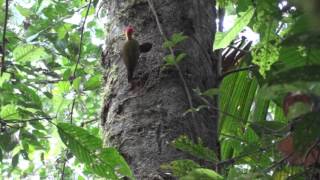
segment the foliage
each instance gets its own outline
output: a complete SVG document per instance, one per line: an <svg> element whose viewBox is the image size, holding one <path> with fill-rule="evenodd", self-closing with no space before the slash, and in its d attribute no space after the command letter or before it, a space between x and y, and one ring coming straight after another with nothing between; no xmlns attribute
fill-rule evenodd
<svg viewBox="0 0 320 180"><path fill-rule="evenodd" d="M70 124L66 123L59 123L57 127L61 138L64 143L73 153L79 161L85 163L86 166L96 174L110 179L117 179L117 173L125 176L133 178L132 173L129 167L124 160L117 151L116 149L112 148L103 148L101 139L89 134L86 130Z"/></svg>
<svg viewBox="0 0 320 180"><path fill-rule="evenodd" d="M9 15L5 39L0 40L2 55L2 44L6 42L5 57L6 71L0 76L0 116L1 130L0 149L1 171L2 177L9 176L15 178L36 178L63 177L67 179L92 177L96 175L117 179L121 176L132 177L132 173L124 160L114 148L103 148L97 125L99 115L100 101L99 91L102 81L102 72L99 68L100 46L104 37L103 30L97 21L94 14L97 1L84 1L80 0L70 1L29 1L21 0L19 1L10 1ZM4 23L5 1L0 1L0 20L1 38L4 30ZM59 137L66 146L67 151L58 138ZM83 171L77 171L72 173L76 168ZM77 126L85 126L85 130Z"/></svg>
<svg viewBox="0 0 320 180"><path fill-rule="evenodd" d="M175 47L180 43L186 40L187 38L188 37L182 34L184 33L174 33L170 39L168 39L163 43L163 47L167 49L171 49ZM176 65L184 59L187 55L186 53L179 53L178 55L172 54L170 54L164 57L165 62L164 67L166 67Z"/></svg>
<svg viewBox="0 0 320 180"><path fill-rule="evenodd" d="M241 13L241 15L236 21L234 25L231 29L226 32L216 32L214 45L214 49L218 49L225 48L231 43L244 28L246 26L247 26L254 14L254 9L255 8L251 7L245 12Z"/></svg>
<svg viewBox="0 0 320 180"><path fill-rule="evenodd" d="M196 144L195 144L186 136L180 136L180 137L173 141L172 143L174 147L180 150L187 152L192 155L198 157L198 158L214 162L218 160L217 159L215 152L203 146L203 144L201 141L201 139L197 140L200 141Z"/></svg>
<svg viewBox="0 0 320 180"><path fill-rule="evenodd" d="M9 15L5 38L0 39L0 54L5 57L5 70L0 77L0 168L2 177L23 178L52 178L81 179L99 176L112 179L118 179L125 176L133 178L132 172L117 150L111 147L104 147L99 135L97 124L100 105L100 89L103 75L98 60L101 53L100 46L105 35L94 15L97 2L79 0L69 1L15 0L10 2ZM272 0L268 1L236 0L219 1L218 5L226 10L228 15L234 15L238 17L233 27L225 32L218 32L214 39L215 49L229 50L231 44L241 38L239 34L245 29L251 29L259 35L259 41L248 50L241 50L246 53L223 79L219 87L202 92L196 91L198 95L207 98L219 97L219 154L204 146L200 139L196 144L183 135L172 143L178 149L198 158L203 162L210 163L215 171L205 168L191 160L177 160L162 166L164 170L169 170L176 176L182 179L251 179L312 178L312 173L319 171L319 167L306 165L300 162L295 168L283 162L296 163L300 160L309 161L307 156L315 151L311 148L319 146L319 130L320 63L319 58L320 26L317 18L319 14L319 6L310 0L305 2ZM164 57L166 67L175 66L187 57L186 53L177 51ZM162 46L166 49L173 49L188 38L181 33L174 33ZM288 137L293 138L293 149L296 158L285 158L279 146ZM0 0L0 38L4 35L5 1ZM201 108L208 108L207 104L186 111L200 113ZM304 100L294 99L295 93L304 96ZM259 65L259 70L247 68L253 65ZM248 71L239 71L244 67Z"/></svg>
<svg viewBox="0 0 320 180"><path fill-rule="evenodd" d="M320 32L319 25L314 18L318 11L316 5L312 6L311 1L303 5L304 10L292 2L282 1L259 1L239 0L218 3L227 10L227 14L236 13L239 17L233 27L226 32L216 33L214 49L224 48L223 51L228 51L229 46L237 40L239 32L246 26L259 34L260 38L257 44L250 48L250 52L231 68L231 73L224 77L218 89L210 89L203 93L196 93L203 96L212 91L210 98L219 95L219 121L220 159L215 160L215 166L220 168L219 174L227 179L285 179L314 178L313 175L320 170L314 163L320 160L315 159L319 149L319 113L320 109L318 108L320 92L319 85L319 57L318 53ZM175 144L176 148L189 152L191 148L197 146L190 141L185 141L183 145ZM254 64L259 65L259 70L248 68ZM293 144L286 144L288 138L292 138ZM201 154L193 153L196 158L203 158ZM217 177L208 177L205 179L217 179ZM177 166L173 166L171 170L177 170ZM304 11L307 7L314 10ZM181 163L179 167L187 166L187 161L184 166ZM236 11L229 7L236 6ZM290 164L299 165L293 168ZM200 171L199 175L207 174ZM286 155L286 151L293 153ZM238 70L243 68L247 71ZM211 157L206 159L208 162Z"/></svg>

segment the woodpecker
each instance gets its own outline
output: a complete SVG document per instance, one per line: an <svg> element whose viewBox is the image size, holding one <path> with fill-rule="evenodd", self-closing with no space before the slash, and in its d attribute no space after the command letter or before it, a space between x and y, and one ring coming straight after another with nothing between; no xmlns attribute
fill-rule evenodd
<svg viewBox="0 0 320 180"><path fill-rule="evenodd" d="M127 70L127 75L128 81L131 85L133 79L133 75L136 65L137 65L140 54L140 53L144 53L150 51L151 47L152 49L152 44L150 43L144 43L140 45L138 41L133 38L134 28L131 26L127 26L124 31L126 38L126 40L123 46L122 53L123 60Z"/></svg>

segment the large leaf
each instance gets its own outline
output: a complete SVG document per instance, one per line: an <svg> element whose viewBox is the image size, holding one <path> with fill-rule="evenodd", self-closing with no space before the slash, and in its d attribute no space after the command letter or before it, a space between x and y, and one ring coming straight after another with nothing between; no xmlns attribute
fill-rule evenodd
<svg viewBox="0 0 320 180"><path fill-rule="evenodd" d="M271 101L263 97L264 95L261 90L262 89L259 89L255 97L254 104L254 110L252 114L252 115L249 120L252 122L261 121L265 120L267 115L268 110L270 102Z"/></svg>
<svg viewBox="0 0 320 180"><path fill-rule="evenodd" d="M23 6L17 5L15 7L19 12L21 15L27 18L32 14L32 11L30 9L22 7Z"/></svg>
<svg viewBox="0 0 320 180"><path fill-rule="evenodd" d="M23 84L17 84L16 87L22 93L23 99L23 106L27 107L31 107L36 109L40 109L42 108L42 104L41 100L39 96L36 92L36 91L27 86Z"/></svg>
<svg viewBox="0 0 320 180"><path fill-rule="evenodd" d="M84 86L86 90L93 90L99 88L101 85L102 79L102 75L98 74L94 76L93 76L90 78L89 79L87 82L85 82Z"/></svg>
<svg viewBox="0 0 320 180"><path fill-rule="evenodd" d="M249 7L246 12L242 13L241 12L241 17L240 17L236 20L235 24L229 31L225 32L217 32L216 35L214 45L214 49L219 49L227 47L230 43L230 42L234 40L241 31L248 25L250 21L253 16L254 12L254 8L253 7Z"/></svg>
<svg viewBox="0 0 320 180"><path fill-rule="evenodd" d="M13 56L16 61L21 62L34 61L42 59L48 57L48 55L45 50L44 48L29 44L24 44L16 47L13 51Z"/></svg>
<svg viewBox="0 0 320 180"><path fill-rule="evenodd" d="M80 162L85 163L85 165L95 173L100 176L111 179L117 179L121 178L118 176L119 172L122 176L125 176L133 178L132 172L126 162L114 148L102 148L102 140L90 134L86 130L67 123L59 123L57 127L60 137L66 146L67 146Z"/></svg>
<svg viewBox="0 0 320 180"><path fill-rule="evenodd" d="M257 86L257 81L250 78L248 72L242 72L240 73L231 75L224 79L220 88L222 92L220 96L221 101L220 102L221 111L220 113L219 128L221 132L229 134L230 133L234 134L241 128L243 128L247 120L250 111L254 96L256 92Z"/></svg>

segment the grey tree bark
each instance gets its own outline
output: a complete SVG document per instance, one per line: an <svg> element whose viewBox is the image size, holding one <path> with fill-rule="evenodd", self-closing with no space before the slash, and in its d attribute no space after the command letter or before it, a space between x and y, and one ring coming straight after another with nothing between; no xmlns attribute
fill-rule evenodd
<svg viewBox="0 0 320 180"><path fill-rule="evenodd" d="M182 115L190 108L183 84L175 68L163 69L164 58L170 52L162 47L164 40L160 34L154 17L146 0L104 0L103 9L106 13L106 29L107 35L102 63L106 70L105 75L105 94L103 108L101 113L105 144L118 147L131 167L137 179L170 179L160 168L161 164L186 157L184 153L176 150L170 145L171 141L183 134L193 137L200 137L206 146L217 150L217 113L204 109L196 113L194 118L190 114ZM152 0L165 34L169 38L173 33L184 32L189 38L175 48L175 53L184 52L189 55L179 64L190 91L198 87L202 91L216 86L216 64L212 57L213 38L215 33L215 0ZM141 82L134 90L129 90L129 85L126 76L126 70L120 56L120 51L124 41L123 30L127 25L131 25L136 29L135 38L141 43L150 41L153 45L152 51L141 55L136 69L133 76ZM195 107L204 103L192 93L192 101Z"/></svg>

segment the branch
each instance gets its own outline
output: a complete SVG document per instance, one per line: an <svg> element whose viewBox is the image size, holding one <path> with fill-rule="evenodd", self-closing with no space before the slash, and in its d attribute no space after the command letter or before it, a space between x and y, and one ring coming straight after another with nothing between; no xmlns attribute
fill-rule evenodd
<svg viewBox="0 0 320 180"><path fill-rule="evenodd" d="M76 12L80 12L80 11L88 6L88 4L87 4L71 12L70 13L72 14L63 17L59 19L56 21L55 22L57 23L53 23L48 26L37 33L38 35L42 35L40 34L45 33L49 31L49 30L57 25L58 25L65 20L72 17Z"/></svg>
<svg viewBox="0 0 320 180"><path fill-rule="evenodd" d="M38 121L45 120L50 121L56 117L38 117L40 118L24 119L26 120L22 119L13 119L7 120L3 119L2 121L6 122L4 123L10 123L8 124L13 123L20 123L29 122Z"/></svg>
<svg viewBox="0 0 320 180"><path fill-rule="evenodd" d="M75 97L73 99L71 108L70 117L70 124L74 123L73 122L73 115L75 104L76 98L76 94Z"/></svg>
<svg viewBox="0 0 320 180"><path fill-rule="evenodd" d="M190 108L193 109L193 104L192 100L191 95L186 82L183 76L183 74L178 64L176 62L174 65L178 72L180 80L182 81L185 92L189 103ZM162 26L160 22L156 11L152 2L152 0L148 0L148 3L152 12L154 16L160 33L164 40L167 41L168 39L164 33ZM169 49L172 56L175 56L173 49L170 47ZM194 119L194 114L192 111L192 116Z"/></svg>
<svg viewBox="0 0 320 180"><path fill-rule="evenodd" d="M98 121L98 119L95 119L91 120L85 121L81 123L80 127L83 127L88 124L93 123L97 121Z"/></svg>
<svg viewBox="0 0 320 180"><path fill-rule="evenodd" d="M231 70L222 74L219 78L219 80L223 80L225 77L234 73L245 71L249 70L249 71L253 69L258 68L258 66L256 65L250 65L247 67L240 68L232 70Z"/></svg>
<svg viewBox="0 0 320 180"><path fill-rule="evenodd" d="M6 68L5 66L5 62L6 48L6 40L7 42L6 38L7 24L8 18L9 4L9 0L6 0L5 13L5 15L3 29L2 46L2 52L1 52L2 54L0 68L1 68L0 71L0 75L1 77Z"/></svg>

